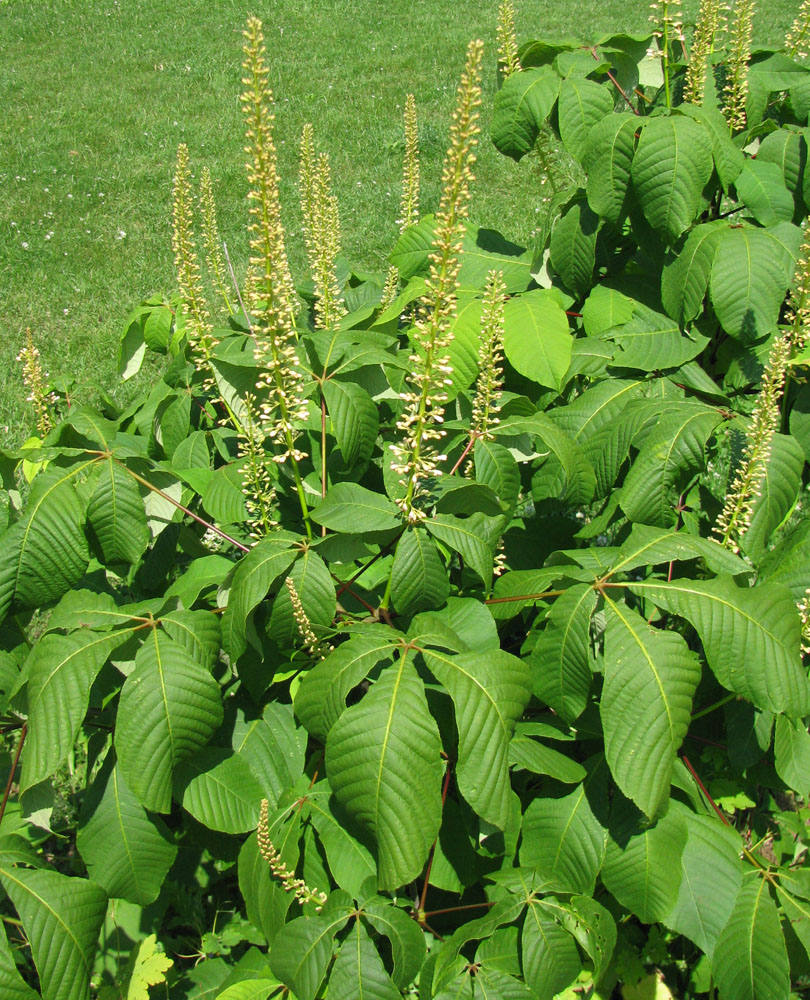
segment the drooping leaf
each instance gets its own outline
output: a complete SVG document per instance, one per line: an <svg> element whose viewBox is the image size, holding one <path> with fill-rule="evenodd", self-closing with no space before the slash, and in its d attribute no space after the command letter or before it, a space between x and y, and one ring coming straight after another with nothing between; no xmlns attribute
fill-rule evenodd
<svg viewBox="0 0 810 1000"><path fill-rule="evenodd" d="M335 616L336 606L335 586L325 563L313 549L307 549L297 559L288 573L294 584L302 606L316 634L320 635L331 626ZM272 606L267 627L267 634L284 649L302 642L296 621L289 590L285 586L280 588Z"/></svg>
<svg viewBox="0 0 810 1000"><path fill-rule="evenodd" d="M296 536L286 532L274 532L272 536L266 537L259 542L245 555L236 568L231 585L228 604L222 623L222 636L223 646L232 658L237 659L247 648L248 618L282 574L286 574L297 554L292 545Z"/></svg>
<svg viewBox="0 0 810 1000"><path fill-rule="evenodd" d="M616 923L610 911L588 895L575 895L565 904L561 904L564 925L571 932L592 962L594 980L597 984L608 968L616 945L617 935Z"/></svg>
<svg viewBox="0 0 810 1000"><path fill-rule="evenodd" d="M653 228L660 231L666 241L671 244L686 230L697 214L700 207L703 188L710 178L713 167L712 143L704 127L687 117L655 117L648 119L642 129L632 165L632 176L635 192L644 215Z"/></svg>
<svg viewBox="0 0 810 1000"><path fill-rule="evenodd" d="M804 797L810 790L810 734L802 721L789 719L782 715L776 717L774 740L774 762L777 773L787 786Z"/></svg>
<svg viewBox="0 0 810 1000"><path fill-rule="evenodd" d="M459 734L459 755L456 771L459 789L466 800L483 819L501 829L505 828L509 819L511 790L508 771L508 746L515 722L520 718L531 694L529 669L526 662L502 650L452 655L425 649L422 654L428 668L449 693L454 703L456 723Z"/></svg>
<svg viewBox="0 0 810 1000"><path fill-rule="evenodd" d="M634 152L636 124L636 116L629 113L610 114L593 126L589 135L584 157L583 165L587 173L587 196L590 207L598 215L614 224L619 222L625 212L625 201L630 181L631 168Z"/></svg>
<svg viewBox="0 0 810 1000"><path fill-rule="evenodd" d="M363 633L353 636L339 646L306 674L296 693L294 704L296 714L312 736L324 742L331 728L346 708L346 698L351 690L363 680L376 664L392 655L396 640L393 633L382 626L371 626Z"/></svg>
<svg viewBox="0 0 810 1000"><path fill-rule="evenodd" d="M423 686L407 654L403 653L397 662L386 669L361 701L345 710L329 732L326 743L326 767L329 780L339 801L348 814L374 837L377 846L379 887L394 889L415 878L422 868L441 821L440 783L443 771L439 733L428 708Z"/></svg>
<svg viewBox="0 0 810 1000"><path fill-rule="evenodd" d="M721 233L726 228L721 220L697 225L689 233L676 257L664 265L661 284L661 298L666 312L683 327L701 314L709 284L714 257Z"/></svg>
<svg viewBox="0 0 810 1000"><path fill-rule="evenodd" d="M589 633L591 616L596 604L596 593L589 585L583 584L568 589L554 604L549 614L547 623L529 659L532 670L532 686L535 696L550 706L566 721L573 722L585 708L591 684L591 672L589 658Z"/></svg>
<svg viewBox="0 0 810 1000"><path fill-rule="evenodd" d="M449 593L449 583L448 576L435 544L423 529L417 527L408 530L401 536L396 549L391 574L391 595L394 607L400 614L410 614L443 604Z"/></svg>
<svg viewBox="0 0 810 1000"><path fill-rule="evenodd" d="M337 442L347 466L350 467L369 458L373 450L379 427L378 411L373 399L364 388L356 383L330 379L323 383L322 389Z"/></svg>
<svg viewBox="0 0 810 1000"><path fill-rule="evenodd" d="M511 509L517 500L520 487L520 476L516 461L510 452L503 445L483 439L478 439L475 443L473 451L476 481L488 486L494 491L499 500Z"/></svg>
<svg viewBox="0 0 810 1000"><path fill-rule="evenodd" d="M519 160L533 149L538 135L557 99L560 83L558 76L549 66L525 70L509 77L495 96L491 132L492 141L499 151L515 160Z"/></svg>
<svg viewBox="0 0 810 1000"><path fill-rule="evenodd" d="M425 943L424 936L418 926L402 909L390 906L390 900L376 897L364 905L365 915L377 932L387 937L390 943L393 961L392 979L399 988L404 989L411 983L421 968L425 953Z"/></svg>
<svg viewBox="0 0 810 1000"><path fill-rule="evenodd" d="M607 598L603 688L600 711L605 738L605 753L611 772L622 791L651 818L655 817L668 798L675 757L691 722L692 699L701 675L699 662L682 637L675 632L652 629L635 610Z"/></svg>
<svg viewBox="0 0 810 1000"><path fill-rule="evenodd" d="M361 997L368 1000L400 1000L401 994L387 973L380 957L361 921L356 918L347 937L340 946L329 980L329 995L335 1000L354 1000Z"/></svg>
<svg viewBox="0 0 810 1000"><path fill-rule="evenodd" d="M569 784L579 784L587 775L583 766L565 755L526 735L517 734L510 740L508 757L510 765L540 774L546 774L558 781Z"/></svg>
<svg viewBox="0 0 810 1000"><path fill-rule="evenodd" d="M504 350L507 360L517 372L544 386L559 389L570 364L572 351L572 341L567 317L557 298L546 289L537 289L523 295L509 299L504 308Z"/></svg>
<svg viewBox="0 0 810 1000"><path fill-rule="evenodd" d="M225 748L205 747L178 763L174 775L175 794L186 810L199 822L210 829L232 834L243 833L255 828L258 822L260 806L264 791L243 757Z"/></svg>
<svg viewBox="0 0 810 1000"><path fill-rule="evenodd" d="M709 665L722 685L767 710L800 717L810 713L810 685L801 664L799 649L799 619L789 591L780 585L764 583L754 588L739 588L730 577L721 576L714 580L632 584L631 588L661 607L690 621L700 636Z"/></svg>
<svg viewBox="0 0 810 1000"><path fill-rule="evenodd" d="M41 1000L40 995L24 982L15 962L4 928L0 925L0 989L5 1000Z"/></svg>
<svg viewBox="0 0 810 1000"><path fill-rule="evenodd" d="M562 141L569 153L579 162L584 161L588 148L588 141L593 127L612 113L614 104L612 91L607 87L588 79L569 77L561 82L558 106L559 128Z"/></svg>
<svg viewBox="0 0 810 1000"><path fill-rule="evenodd" d="M270 963L273 973L292 990L298 1000L314 1000L333 955L333 939L349 915L345 912L298 918L285 925L275 939L270 957Z"/></svg>
<svg viewBox="0 0 810 1000"><path fill-rule="evenodd" d="M536 798L531 801L523 817L520 864L536 868L542 887L548 891L593 893L596 877L604 860L606 845L606 831L594 814L586 793L586 783L582 783L566 796L559 798Z"/></svg>
<svg viewBox="0 0 810 1000"><path fill-rule="evenodd" d="M698 404L681 404L672 411L663 414L653 430L646 436L642 447L625 478L621 498L622 509L632 521L664 527L674 526L677 520L676 508L679 494L691 476L703 466L705 445L722 418L716 411Z"/></svg>
<svg viewBox="0 0 810 1000"><path fill-rule="evenodd" d="M601 874L603 883L622 905L628 907L645 925L661 921L671 912L677 900L682 880L680 860L687 840L687 825L678 813L668 813L651 826L639 821L639 815L631 805L620 802L614 806L605 862Z"/></svg>
<svg viewBox="0 0 810 1000"><path fill-rule="evenodd" d="M383 531L395 528L400 524L400 513L394 502L355 483L343 482L333 485L328 491L326 497L310 515L318 523L332 530L360 534L373 531Z"/></svg>
<svg viewBox="0 0 810 1000"><path fill-rule="evenodd" d="M296 726L289 706L274 702L266 705L260 718L247 721L237 720L232 736L232 747L246 762L261 787L263 797L268 799L271 809L275 808L277 802L284 791L294 785L304 770L306 743L306 733Z"/></svg>
<svg viewBox="0 0 810 1000"><path fill-rule="evenodd" d="M119 768L110 756L91 786L83 806L77 838L77 846L91 877L104 888L110 897L125 899L140 906L147 906L156 899L177 853L177 846L173 844L168 830L159 819L151 819L124 781Z"/></svg>
<svg viewBox="0 0 810 1000"><path fill-rule="evenodd" d="M120 696L115 734L115 742L122 774L127 784L146 808L158 812L168 812L171 807L172 781L176 766L204 747L221 722L223 715L219 686L209 672L188 656L184 648L154 629L137 654L133 671L127 678Z"/></svg>
<svg viewBox="0 0 810 1000"><path fill-rule="evenodd" d="M790 974L787 954L776 906L770 896L766 879L752 873L744 880L731 915L717 941L712 963L712 970L722 996L732 1000L782 1000L790 993Z"/></svg>
<svg viewBox="0 0 810 1000"><path fill-rule="evenodd" d="M143 501L133 479L111 458L103 463L100 477L87 508L87 519L98 540L105 562L122 562L134 564L140 559L149 542L149 534Z"/></svg>
<svg viewBox="0 0 810 1000"><path fill-rule="evenodd" d="M774 225L781 221L791 221L794 213L794 199L785 186L782 172L777 164L758 159L746 161L743 168L735 180L735 185L739 199L750 211L757 222L764 226Z"/></svg>
<svg viewBox="0 0 810 1000"><path fill-rule="evenodd" d="M437 514L426 522L426 528L434 537L443 542L461 555L467 565L488 585L492 575L495 540L492 536L492 523L500 521L477 513L465 518L460 518L453 515Z"/></svg>
<svg viewBox="0 0 810 1000"><path fill-rule="evenodd" d="M681 856L681 882L675 906L662 920L667 927L686 936L711 958L718 938L734 908L742 877L742 868L739 855L741 845L739 835L715 817L698 815L672 801L670 810L683 819L687 827L687 840Z"/></svg>
<svg viewBox="0 0 810 1000"><path fill-rule="evenodd" d="M208 670L212 670L219 656L221 643L220 617L206 610L192 611L173 611L161 616L161 626L169 636L185 649L190 656Z"/></svg>
<svg viewBox="0 0 810 1000"><path fill-rule="evenodd" d="M347 825L344 817L338 808L327 782L321 782L307 795L307 804L310 821L317 831L319 840L323 846L332 876L339 886L356 898L361 895L361 887L368 878L376 876L376 864L370 852Z"/></svg>
<svg viewBox="0 0 810 1000"><path fill-rule="evenodd" d="M29 941L40 984L43 1000L86 1000L88 994L98 936L107 907L107 895L101 887L86 879L72 878L51 870L33 870L17 867L0 869L0 880L17 910Z"/></svg>
<svg viewBox="0 0 810 1000"><path fill-rule="evenodd" d="M559 276L564 288L580 299L590 289L596 260L596 245L599 226L599 218L584 201L575 201L564 213L554 226L550 242L550 262Z"/></svg>
<svg viewBox="0 0 810 1000"><path fill-rule="evenodd" d="M574 937L560 924L559 913L544 905L544 901L533 898L527 907L521 933L521 965L526 982L541 1000L551 1000L575 980L581 968L581 961Z"/></svg>
<svg viewBox="0 0 810 1000"><path fill-rule="evenodd" d="M130 633L102 633L81 629L66 635L50 633L42 637L32 650L27 661L28 679L28 720L29 732L25 749L21 787L25 789L51 776L73 747L75 739L87 710L91 685L110 653L128 637Z"/></svg>

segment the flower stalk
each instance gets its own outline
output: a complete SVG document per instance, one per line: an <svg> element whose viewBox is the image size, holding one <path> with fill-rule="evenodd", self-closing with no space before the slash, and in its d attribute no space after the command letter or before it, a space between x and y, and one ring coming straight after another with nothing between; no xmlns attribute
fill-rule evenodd
<svg viewBox="0 0 810 1000"><path fill-rule="evenodd" d="M683 24L680 14L681 0L654 0L650 5L650 14L649 19L654 25L653 36L658 42L658 50L652 49L653 54L659 56L662 62L662 67L664 78L664 90L667 109L672 107L672 96L669 64L673 45L677 41L683 45L685 41L683 30Z"/></svg>
<svg viewBox="0 0 810 1000"><path fill-rule="evenodd" d="M285 891L293 894L301 906L310 903L315 904L315 912L320 912L328 897L322 890L314 889L307 885L306 880L295 877L295 872L288 867L283 860L280 853L271 840L269 830L269 804L267 799L263 799L260 808L260 816L257 831L257 839L260 853L269 866L272 873L280 882L282 887Z"/></svg>
<svg viewBox="0 0 810 1000"><path fill-rule="evenodd" d="M687 67L684 89L684 102L703 106L705 98L707 75L709 71L709 60L714 51L718 35L725 30L727 18L727 4L722 0L702 0L692 41L689 63Z"/></svg>
<svg viewBox="0 0 810 1000"><path fill-rule="evenodd" d="M405 101L404 120L405 146L403 164L402 192L398 224L400 234L419 222L420 183L420 172L417 117L414 94L408 94ZM392 265L388 272L382 298L383 307L387 306L395 299L399 281L399 273L397 267Z"/></svg>
<svg viewBox="0 0 810 1000"><path fill-rule="evenodd" d="M505 298L505 285L501 272L492 269L488 275L483 301L478 358L478 375L472 409L471 432L476 438L491 439L493 435L491 428L498 423L503 383L503 351Z"/></svg>
<svg viewBox="0 0 810 1000"><path fill-rule="evenodd" d="M400 439L390 447L393 453L392 470L399 475L405 493L398 503L410 525L421 521L425 515L419 504L427 481L439 474L439 464L446 457L437 453L436 443L444 437L443 416L452 369L448 352L456 310L460 254L469 204L479 126L480 84L483 43L474 40L468 48L465 68L458 91L449 147L445 160L442 178L442 195L438 211L426 293L420 302L412 335L414 351L410 358L413 367L407 390L401 394L405 405L397 424Z"/></svg>
<svg viewBox="0 0 810 1000"><path fill-rule="evenodd" d="M729 77L724 92L724 113L731 133L742 130L746 124L746 104L748 93L748 67L750 56L754 7L754 0L737 0L735 7L735 16L731 34L728 68Z"/></svg>
<svg viewBox="0 0 810 1000"><path fill-rule="evenodd" d="M295 292L287 257L281 214L277 157L273 136L272 95L268 85L268 72L261 23L258 18L250 17L245 31L243 92L241 102L246 122L250 215L249 233L251 254L244 301L251 316L256 360L263 370L257 382L260 420L267 439L278 449L272 460L280 464L289 461L292 470L308 537L312 535L308 508L299 463L306 455L296 447L300 424L308 418L304 373L297 352L297 334L295 322Z"/></svg>
<svg viewBox="0 0 810 1000"><path fill-rule="evenodd" d="M498 67L505 80L521 69L516 38L515 19L515 10L512 0L502 0L499 6L496 32L498 51Z"/></svg>
<svg viewBox="0 0 810 1000"><path fill-rule="evenodd" d="M802 0L802 4L794 21L787 33L785 41L785 49L788 55L794 58L806 59L810 48L810 0Z"/></svg>
<svg viewBox="0 0 810 1000"><path fill-rule="evenodd" d="M202 217L202 233L206 264L209 275L231 316L234 312L229 296L226 269L223 257L216 215L216 209L210 170L204 166L201 173L200 190L200 205Z"/></svg>
<svg viewBox="0 0 810 1000"><path fill-rule="evenodd" d="M32 405L36 418L37 429L40 435L46 436L52 428L53 424L50 411L50 407L57 401L55 394L47 391L46 386L48 376L41 363L40 353L33 340L31 329L26 330L26 343L17 355L17 360L22 364L22 379L28 394L26 398Z"/></svg>

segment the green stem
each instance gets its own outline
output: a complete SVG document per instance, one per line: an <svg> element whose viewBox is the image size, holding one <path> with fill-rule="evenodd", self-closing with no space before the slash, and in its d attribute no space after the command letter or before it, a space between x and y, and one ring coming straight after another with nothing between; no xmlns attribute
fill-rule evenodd
<svg viewBox="0 0 810 1000"><path fill-rule="evenodd" d="M735 693L731 693L714 703L692 715L691 719L693 722L713 712L717 709L736 699L737 695Z"/></svg>

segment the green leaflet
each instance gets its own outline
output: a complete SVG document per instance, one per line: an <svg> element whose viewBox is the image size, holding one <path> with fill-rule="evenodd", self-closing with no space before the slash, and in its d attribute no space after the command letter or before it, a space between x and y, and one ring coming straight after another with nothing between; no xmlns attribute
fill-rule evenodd
<svg viewBox="0 0 810 1000"><path fill-rule="evenodd" d="M34 646L27 660L29 735L26 743L21 788L27 788L51 776L70 751L87 710L91 685L111 652L131 636L130 630L120 633L100 633L81 629L67 635L47 634Z"/></svg>
<svg viewBox="0 0 810 1000"><path fill-rule="evenodd" d="M572 341L567 317L556 296L544 289L538 289L508 300L504 310L504 352L508 361L517 372L544 386L559 389L570 364L572 351Z"/></svg>
<svg viewBox="0 0 810 1000"><path fill-rule="evenodd" d="M790 978L787 954L775 903L770 897L767 880L753 873L745 878L728 922L717 940L712 966L714 976L722 995L730 1000L780 1000L789 994Z"/></svg>
<svg viewBox="0 0 810 1000"><path fill-rule="evenodd" d="M354 1000L360 996L369 1000L399 1000L401 994L387 973L382 961L363 924L359 919L355 919L348 936L340 946L330 977L329 994L337 1000Z"/></svg>
<svg viewBox="0 0 810 1000"><path fill-rule="evenodd" d="M446 570L435 544L422 528L416 527L405 531L397 544L391 574L391 595L394 607L399 613L408 614L443 605L449 593L450 588Z"/></svg>
<svg viewBox="0 0 810 1000"><path fill-rule="evenodd" d="M673 244L694 219L701 205L703 187L708 181L713 168L712 144L706 130L696 122L684 117L656 117L647 120L642 129L632 166L632 179L639 203L646 219L654 229L659 230L667 243Z"/></svg>
<svg viewBox="0 0 810 1000"><path fill-rule="evenodd" d="M775 225L781 221L791 222L794 214L794 199L785 186L782 170L777 164L758 159L746 162L735 180L735 185L739 198L759 223L764 226Z"/></svg>
<svg viewBox="0 0 810 1000"><path fill-rule="evenodd" d="M299 918L285 925L275 939L270 958L271 968L275 975L291 989L299 1000L314 1000L332 958L334 937L347 919L348 911Z"/></svg>
<svg viewBox="0 0 810 1000"><path fill-rule="evenodd" d="M554 228L550 243L550 260L564 287L580 298L590 289L596 260L596 247L599 224L599 219L584 200L574 202L565 212Z"/></svg>
<svg viewBox="0 0 810 1000"><path fill-rule="evenodd" d="M810 713L810 685L801 664L799 649L799 621L789 591L779 585L764 583L752 589L737 587L730 577L722 576L712 581L632 584L631 589L647 598L657 605L690 621L700 636L709 665L722 685L748 699L761 708L798 717Z"/></svg>
<svg viewBox="0 0 810 1000"><path fill-rule="evenodd" d="M164 824L159 818L151 819L125 783L118 767L110 756L93 783L83 806L77 838L77 846L91 877L104 888L109 896L125 899L145 907L156 899L178 850Z"/></svg>
<svg viewBox="0 0 810 1000"><path fill-rule="evenodd" d="M456 773L460 791L471 806L484 819L503 830L509 819L511 787L509 782L507 757L510 737L515 723L520 717L530 697L530 680L528 666L525 662L501 650L453 655L425 649L422 654L428 668L449 693L454 703L456 723L459 733L459 756Z"/></svg>
<svg viewBox="0 0 810 1000"><path fill-rule="evenodd" d="M293 786L304 770L306 743L306 733L296 726L289 706L272 703L266 706L260 718L250 720L238 719L234 727L232 738L232 749L244 759L261 787L262 796L268 799L272 810L284 791Z"/></svg>
<svg viewBox="0 0 810 1000"><path fill-rule="evenodd" d="M103 463L100 477L95 490L87 506L87 519L94 533L106 563L124 562L134 564L140 559L149 541L149 533L142 499L134 480L111 458Z"/></svg>
<svg viewBox="0 0 810 1000"><path fill-rule="evenodd" d="M146 808L158 812L170 812L173 772L179 763L199 751L208 741L221 722L223 715L219 687L208 671L197 663L175 642L154 631L136 655L135 669L128 677L121 692L115 734L115 742L122 773L128 785Z"/></svg>
<svg viewBox="0 0 810 1000"><path fill-rule="evenodd" d="M498 150L515 160L519 160L533 149L538 134L556 102L560 86L559 77L547 66L514 74L506 81L495 98L491 131L492 140Z"/></svg>
<svg viewBox="0 0 810 1000"><path fill-rule="evenodd" d="M258 822L260 802L263 797L263 789L244 757L225 748L205 747L179 763L175 769L173 782L175 796L195 819L210 829L232 834L245 833L255 828Z"/></svg>
<svg viewBox="0 0 810 1000"><path fill-rule="evenodd" d="M375 445L379 427L377 407L372 398L359 384L331 379L323 383L322 390L337 442L347 466L350 467L369 458Z"/></svg>
<svg viewBox="0 0 810 1000"><path fill-rule="evenodd" d="M583 164L588 175L586 188L588 203L596 214L614 224L619 222L626 210L626 199L629 185L635 142L636 116L629 113L607 115L595 124L589 133Z"/></svg>
<svg viewBox="0 0 810 1000"><path fill-rule="evenodd" d="M547 891L592 893L605 856L606 832L594 814L586 792L586 783L582 783L565 797L551 799L534 799L526 809L523 820L520 864L535 867L543 888Z"/></svg>
<svg viewBox="0 0 810 1000"><path fill-rule="evenodd" d="M581 968L581 961L574 937L560 924L560 913L544 905L544 901L533 899L527 907L521 933L521 960L523 973L527 983L541 1000L551 1000L575 980Z"/></svg>
<svg viewBox="0 0 810 1000"><path fill-rule="evenodd" d="M346 482L333 485L322 502L312 513L312 517L317 523L335 531L362 533L377 531L384 531L398 527L400 523L399 510L393 502L357 484Z"/></svg>
<svg viewBox="0 0 810 1000"><path fill-rule="evenodd" d="M17 968L4 928L0 927L0 987L6 1000L40 1000L40 995L29 986L25 984Z"/></svg>
<svg viewBox="0 0 810 1000"><path fill-rule="evenodd" d="M582 162L587 154L589 138L592 128L613 112L613 95L610 89L591 80L569 77L561 82L558 109L560 136L566 148L575 159Z"/></svg>
<svg viewBox="0 0 810 1000"><path fill-rule="evenodd" d="M101 887L86 879L71 878L54 871L16 868L0 868L0 880L17 910L30 943L35 966L38 973L43 1000L85 1000L89 992L89 986L97 940L107 905L107 895Z"/></svg>
<svg viewBox="0 0 810 1000"><path fill-rule="evenodd" d="M605 638L604 681L600 710L605 739L605 753L611 772L622 791L653 819L667 802L676 753L686 735L691 719L692 699L701 675L699 662L682 637L673 632L653 629L635 612L625 605L606 598L607 629Z"/></svg>
<svg viewBox="0 0 810 1000"><path fill-rule="evenodd" d="M403 653L397 662L385 670L360 703L347 708L328 733L326 744L326 765L327 775L338 799L349 815L373 835L377 847L378 883L381 888L395 889L418 875L439 828L441 817L440 785L443 768L438 730L428 708L423 686L407 654Z"/></svg>
<svg viewBox="0 0 810 1000"><path fill-rule="evenodd" d="M228 605L222 624L222 639L224 648L236 659L247 649L248 621L250 615L282 574L286 573L297 555L292 546L295 536L286 532L279 532L263 539L250 550L237 565L231 583Z"/></svg>

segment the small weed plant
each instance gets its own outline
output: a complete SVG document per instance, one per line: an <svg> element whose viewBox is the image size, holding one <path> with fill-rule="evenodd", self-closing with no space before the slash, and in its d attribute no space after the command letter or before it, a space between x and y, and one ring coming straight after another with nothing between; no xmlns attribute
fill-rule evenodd
<svg viewBox="0 0 810 1000"><path fill-rule="evenodd" d="M539 39L517 44L511 2L501 4L499 73L490 140L525 168L543 214L536 246L524 250L467 218L480 134L482 44L468 47L436 212L420 212L417 107L408 99L402 208L387 274L357 273L341 254L339 210L315 129L303 130L299 182L309 276L296 282L288 263L261 24L252 18L245 29L243 110L247 137L249 267L240 284L218 234L210 175L196 191L188 148L179 147L174 186L173 242L179 294L145 302L129 317L121 341L120 374L132 378L149 352L165 356L163 376L125 410L67 407L53 396L32 338L20 358L40 436L0 456L0 687L8 780L0 809L0 992L16 1000L185 998L335 1000L718 996L724 1000L782 1000L810 985L810 877L807 861L810 779L810 520L807 515L810 444L810 176L808 146L810 9L805 1L783 49L750 50L752 0L703 0L696 26L683 26L678 2L660 0L649 36L609 35L593 46Z"/></svg>

